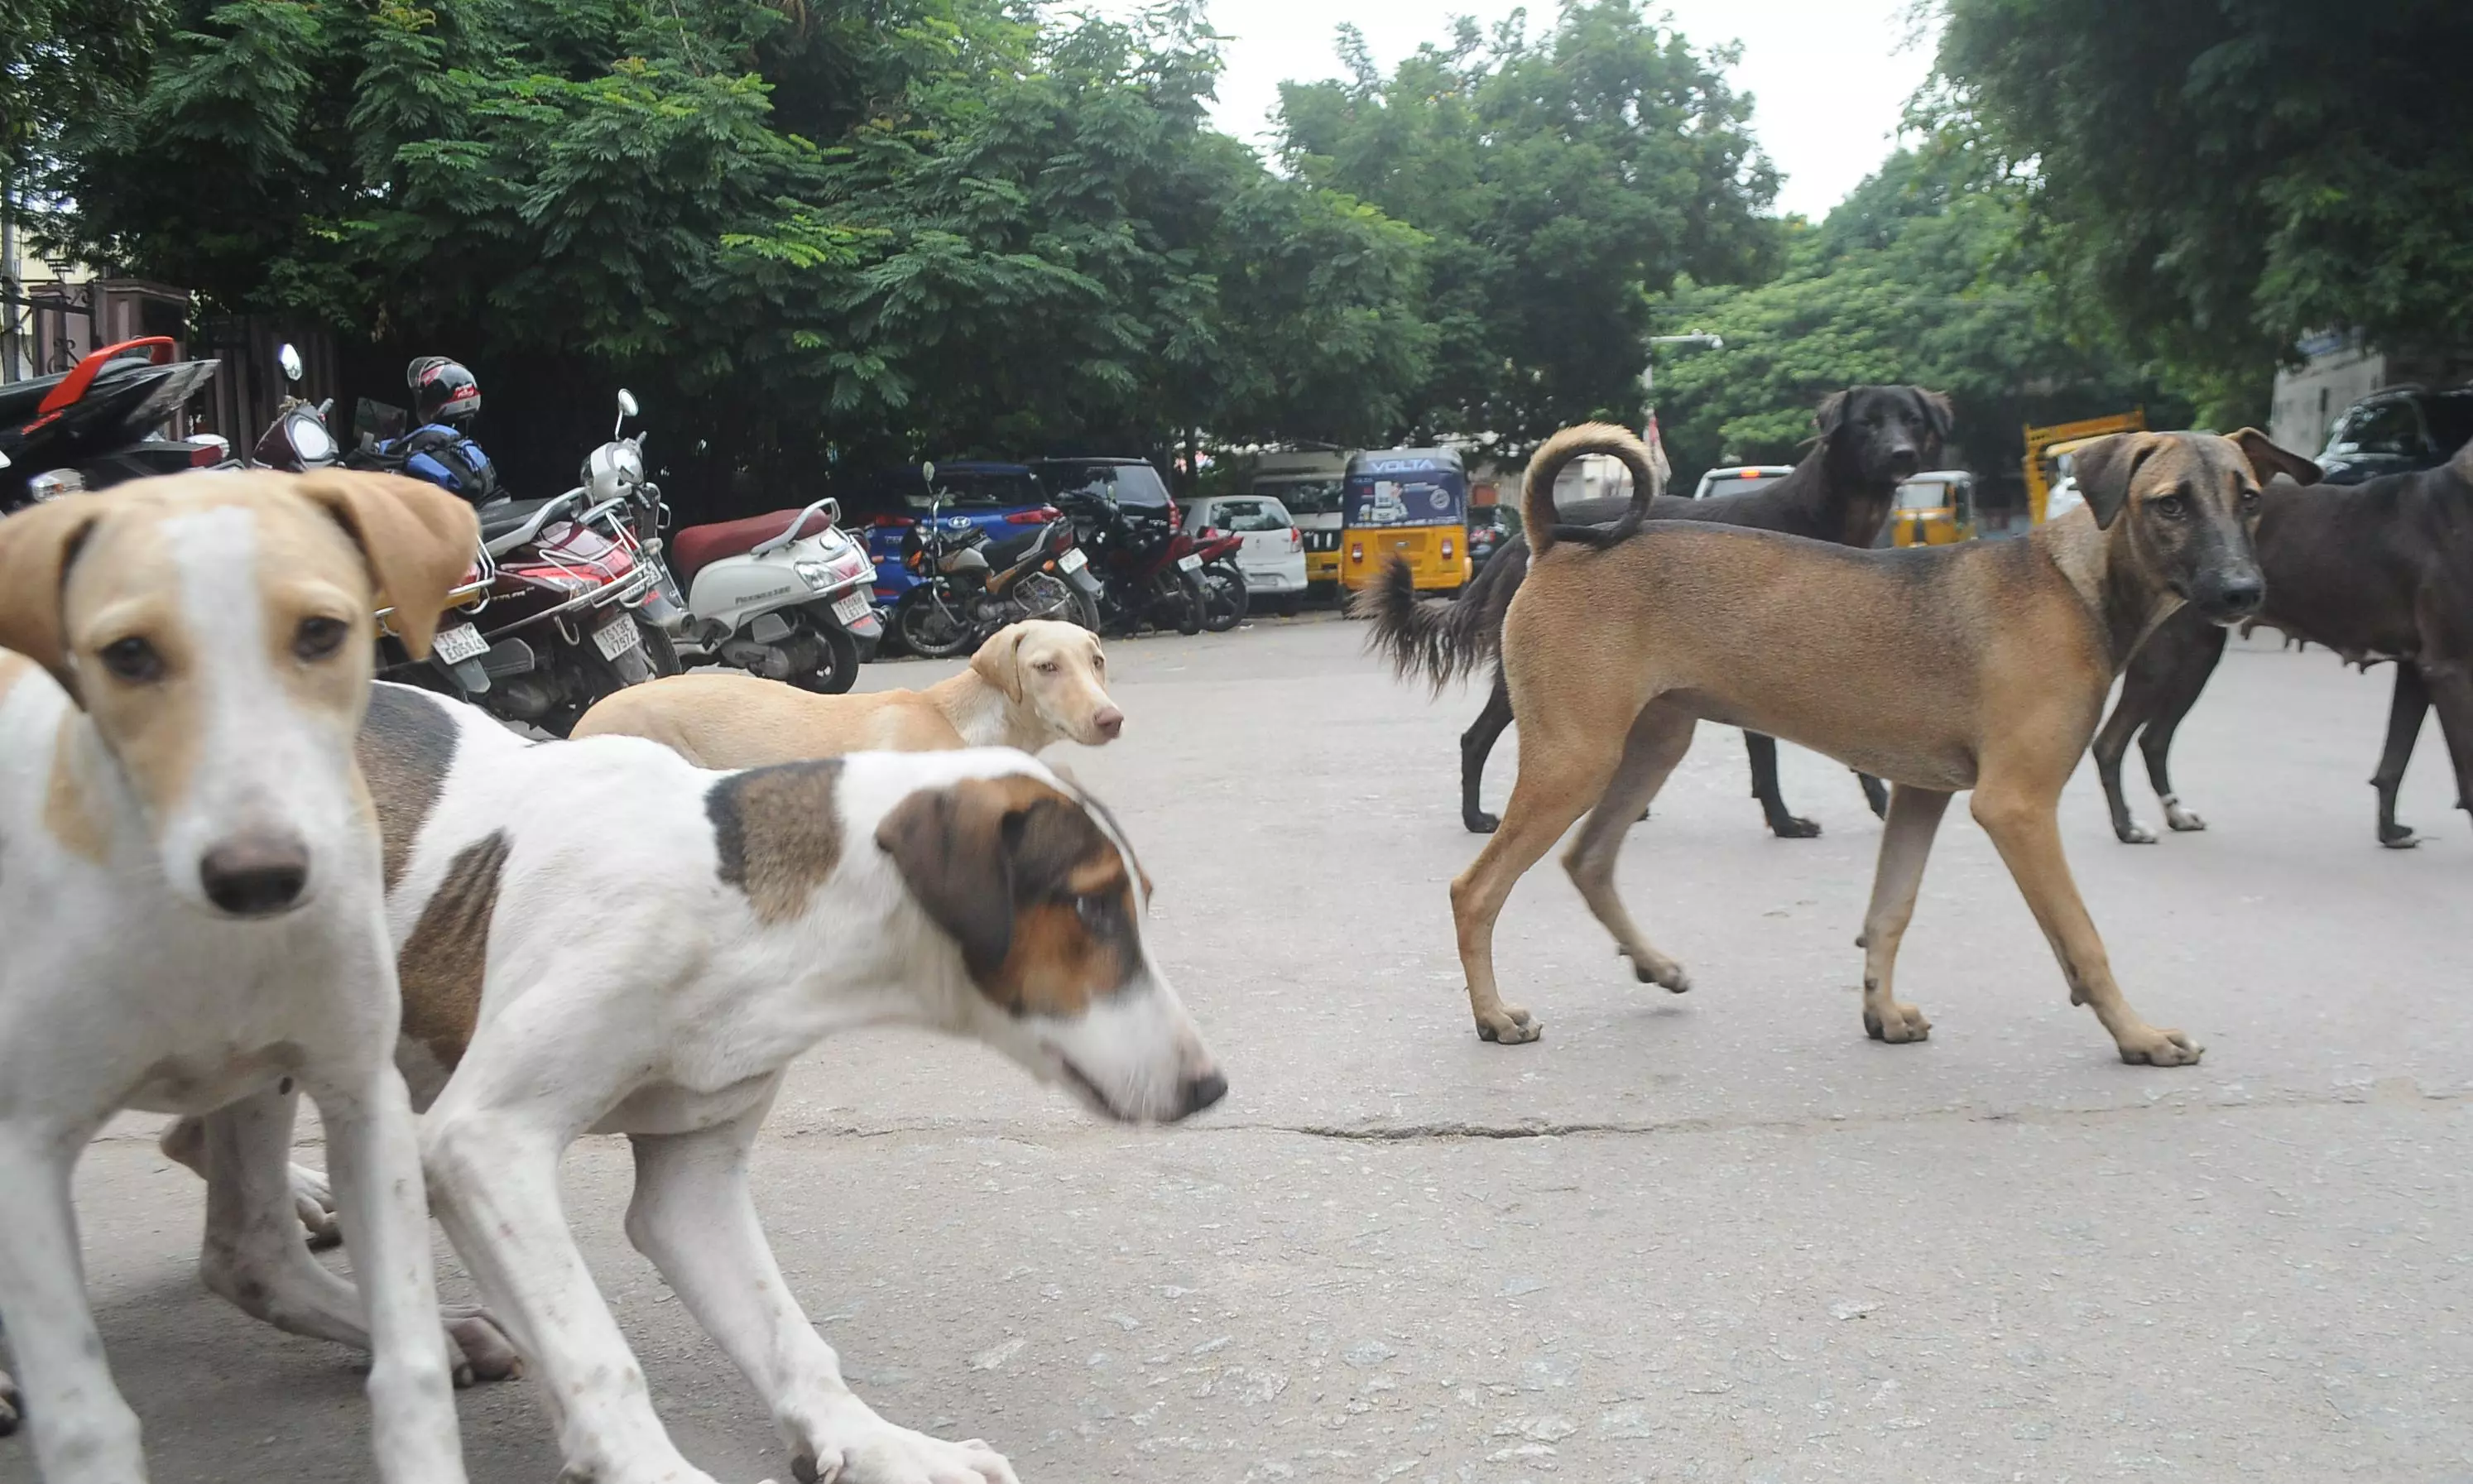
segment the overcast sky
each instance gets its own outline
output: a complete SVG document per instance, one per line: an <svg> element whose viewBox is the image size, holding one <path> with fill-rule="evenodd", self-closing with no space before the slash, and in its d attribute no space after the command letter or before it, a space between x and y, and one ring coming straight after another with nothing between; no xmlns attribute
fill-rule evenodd
<svg viewBox="0 0 2473 1484"><path fill-rule="evenodd" d="M1910 0L1669 0L1661 7L1695 47L1740 39L1743 58L1732 74L1737 87L1756 95L1753 130L1784 178L1779 207L1819 219L1887 155L1904 102L1922 81L1931 63L1930 44L1909 45ZM1387 69L1424 41L1446 39L1450 14L1470 12L1487 27L1516 7L1501 0L1440 6L1416 0L1211 0L1209 14L1215 29L1228 36L1216 118L1223 131L1261 143L1280 81L1339 77L1333 42L1335 26L1349 21L1362 29L1379 63ZM1532 34L1552 22L1554 5L1528 6Z"/></svg>

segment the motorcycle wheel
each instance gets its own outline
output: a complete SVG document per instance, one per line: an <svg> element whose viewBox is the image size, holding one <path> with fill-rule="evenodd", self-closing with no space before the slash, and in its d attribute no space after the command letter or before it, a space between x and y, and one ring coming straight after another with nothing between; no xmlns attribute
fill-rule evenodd
<svg viewBox="0 0 2473 1484"><path fill-rule="evenodd" d="M1202 628L1212 633L1225 633L1236 629L1247 615L1249 599L1248 587L1241 571L1231 562L1222 561L1207 564L1199 575L1208 600Z"/></svg>
<svg viewBox="0 0 2473 1484"><path fill-rule="evenodd" d="M963 654L973 648L974 634L969 623L959 622L936 607L929 586L924 583L905 593L895 610L893 627L912 653L930 658L949 658Z"/></svg>
<svg viewBox="0 0 2473 1484"><path fill-rule="evenodd" d="M806 626L809 633L817 641L821 662L815 670L792 677L792 684L816 694L836 695L849 692L855 681L861 663L856 637L837 625L820 621L810 621Z"/></svg>
<svg viewBox="0 0 2473 1484"><path fill-rule="evenodd" d="M655 679L680 675L684 668L670 634L656 625L639 617L637 623L644 652L651 664Z"/></svg>
<svg viewBox="0 0 2473 1484"><path fill-rule="evenodd" d="M1163 615L1183 636L1200 633L1208 610L1208 600L1198 574L1169 566L1161 572L1157 580L1159 590L1154 611Z"/></svg>
<svg viewBox="0 0 2473 1484"><path fill-rule="evenodd" d="M1091 595L1077 589L1071 593L1071 603L1065 616L1068 620L1094 634L1102 632L1102 619L1096 600Z"/></svg>

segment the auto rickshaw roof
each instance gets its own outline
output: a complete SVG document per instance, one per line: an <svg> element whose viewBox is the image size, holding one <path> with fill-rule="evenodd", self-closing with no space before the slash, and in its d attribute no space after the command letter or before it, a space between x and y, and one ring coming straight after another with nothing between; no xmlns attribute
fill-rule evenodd
<svg viewBox="0 0 2473 1484"><path fill-rule="evenodd" d="M1351 456L1346 468L1347 476L1354 477L1362 472L1404 473L1428 469L1465 474L1465 465L1458 451L1447 448L1428 447L1424 448L1399 448L1362 451Z"/></svg>

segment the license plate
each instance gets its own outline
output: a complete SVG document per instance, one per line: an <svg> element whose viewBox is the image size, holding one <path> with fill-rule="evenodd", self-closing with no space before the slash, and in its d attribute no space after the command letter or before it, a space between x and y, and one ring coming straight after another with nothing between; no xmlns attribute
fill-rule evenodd
<svg viewBox="0 0 2473 1484"><path fill-rule="evenodd" d="M1087 556L1080 548L1070 548L1064 552L1059 559L1059 567L1068 574L1082 570L1087 564Z"/></svg>
<svg viewBox="0 0 2473 1484"><path fill-rule="evenodd" d="M858 590L853 590L835 600L830 609L835 618L846 626L855 623L871 610L867 594Z"/></svg>
<svg viewBox="0 0 2473 1484"><path fill-rule="evenodd" d="M594 643L605 658L613 660L637 647L641 641L640 634L632 615L621 613L593 633Z"/></svg>
<svg viewBox="0 0 2473 1484"><path fill-rule="evenodd" d="M473 625L460 624L439 630L434 635L432 649L437 658L451 665L479 658L487 654L490 646Z"/></svg>
<svg viewBox="0 0 2473 1484"><path fill-rule="evenodd" d="M1176 564L1179 569L1189 572L1198 570L1202 564L1202 561L1197 554L1188 554L1178 559Z"/></svg>

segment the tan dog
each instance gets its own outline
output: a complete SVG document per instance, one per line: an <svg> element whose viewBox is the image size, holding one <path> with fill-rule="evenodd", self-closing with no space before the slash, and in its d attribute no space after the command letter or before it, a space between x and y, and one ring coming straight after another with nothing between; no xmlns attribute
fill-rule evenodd
<svg viewBox="0 0 2473 1484"><path fill-rule="evenodd" d="M2129 434L2090 445L2076 457L2087 506L2017 539L1895 551L1861 551L1774 534L1679 522L1642 523L1639 504L1611 533L1558 528L1550 494L1556 471L1581 453L1621 456L1645 491L1647 451L1622 428L1589 424L1555 435L1530 464L1524 507L1537 558L1506 618L1501 661L1525 733L1517 783L1500 830L1451 889L1461 958L1479 1036L1507 1043L1535 1040L1538 1023L1498 994L1491 959L1494 923L1514 883L1578 817L1589 817L1564 857L1567 870L1639 977L1679 993L1690 987L1684 969L1643 937L1614 893L1613 869L1623 836L1682 756L1700 718L1759 730L1817 750L1894 784L1865 929L1864 1026L1876 1040L1924 1041L1930 1022L1892 994L1892 968L1935 829L1954 791L1973 789L1973 815L1990 834L2056 953L2075 1003L2090 1005L2128 1063L2196 1064L2201 1049L2180 1032L2149 1026L2123 997L2062 852L2055 812L2060 792L2093 735L2113 679L2146 634L2186 603L2227 624L2258 610L2263 589L2252 543L2263 480L2279 471L2316 476L2316 467L2258 435ZM1421 640L1413 594L1396 569L1375 633L1402 665L1447 675Z"/></svg>
<svg viewBox="0 0 2473 1484"><path fill-rule="evenodd" d="M963 672L924 689L824 697L775 682L740 675L703 674L667 678L619 691L597 704L580 720L571 735L626 734L659 740L701 767L740 768L870 751L924 752L997 745L1033 753L1061 739L1100 747L1119 735L1124 715L1104 691L1105 658L1096 635L1073 624L1035 619L1009 626L987 639Z"/></svg>

